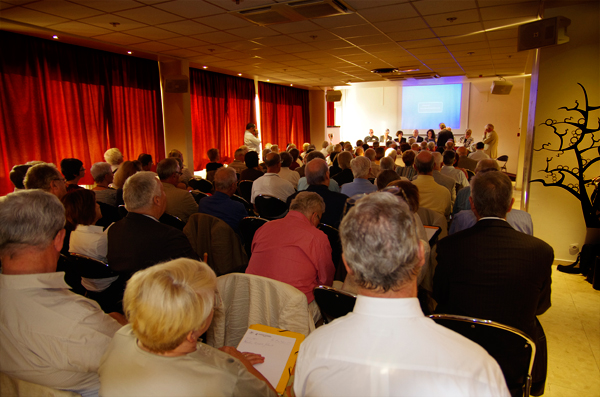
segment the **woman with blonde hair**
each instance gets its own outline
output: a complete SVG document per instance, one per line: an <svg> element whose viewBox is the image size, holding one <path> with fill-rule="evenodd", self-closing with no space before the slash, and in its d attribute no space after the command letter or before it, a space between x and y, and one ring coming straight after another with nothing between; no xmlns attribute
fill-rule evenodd
<svg viewBox="0 0 600 397"><path fill-rule="evenodd" d="M127 284L124 296L123 305L129 324L117 332L101 361L99 371L101 385L100 395L109 396L276 396L275 391L265 378L252 366L265 361L261 356L251 353L242 353L231 347L216 349L197 341L210 326L214 308L220 304L215 274L207 264L186 258L181 258L150 267L134 274Z"/></svg>

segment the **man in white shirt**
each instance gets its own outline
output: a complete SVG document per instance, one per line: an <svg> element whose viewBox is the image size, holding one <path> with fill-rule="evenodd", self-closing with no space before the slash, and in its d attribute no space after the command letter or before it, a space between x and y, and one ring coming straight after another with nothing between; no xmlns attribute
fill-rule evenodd
<svg viewBox="0 0 600 397"><path fill-rule="evenodd" d="M476 145L476 151L470 154L469 154L468 158L478 161L484 159L489 159L490 157L484 150L485 146L483 142L478 142Z"/></svg>
<svg viewBox="0 0 600 397"><path fill-rule="evenodd" d="M453 166L456 155L454 151L448 150L443 153L443 165L440 171L442 174L452 178L463 188L469 186L469 184L464 171L457 169Z"/></svg>
<svg viewBox="0 0 600 397"><path fill-rule="evenodd" d="M246 130L244 136L244 145L247 146L249 151L256 151L260 156L261 152L261 142L258 138L258 132L254 123L247 123Z"/></svg>
<svg viewBox="0 0 600 397"><path fill-rule="evenodd" d="M296 171L294 171L289 168L293 161L292 155L287 152L283 152L280 154L281 160L281 168L278 174L282 178L288 181L296 188L301 175Z"/></svg>
<svg viewBox="0 0 600 397"><path fill-rule="evenodd" d="M286 201L288 197L295 193L295 188L290 182L280 177L278 174L281 169L281 156L277 153L269 153L266 158L267 173L257 179L253 182L251 196L251 203L254 204L257 196L262 194L276 197L283 201Z"/></svg>
<svg viewBox="0 0 600 397"><path fill-rule="evenodd" d="M64 208L58 199L51 194L40 190L27 190L10 194L0 199L0 258L2 262L0 281L0 371L10 376L57 389L74 391L85 396L97 396L100 384L97 373L100 359L114 334L127 320L120 314L105 314L97 303L72 292L64 280L65 272L57 272L57 263L63 243L65 218Z"/></svg>
<svg viewBox="0 0 600 397"><path fill-rule="evenodd" d="M340 231L344 255L343 260L349 275L358 285L358 295L353 312L311 333L301 346L296 366L294 389L296 396L367 396L400 395L423 396L510 396L501 369L492 357L481 347L458 334L439 325L423 315L417 297L417 277L424 262L423 243L419 241L414 224L414 219L407 205L388 193L378 192L361 199L342 220Z"/></svg>

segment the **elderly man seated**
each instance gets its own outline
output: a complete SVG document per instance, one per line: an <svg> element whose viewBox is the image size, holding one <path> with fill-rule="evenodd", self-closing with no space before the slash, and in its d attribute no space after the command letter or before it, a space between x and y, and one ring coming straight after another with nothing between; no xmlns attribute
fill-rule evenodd
<svg viewBox="0 0 600 397"><path fill-rule="evenodd" d="M24 180L25 189L40 189L51 193L60 199L67 193L66 179L65 179L54 165L50 163L40 163L42 164L37 164L30 168L28 170Z"/></svg>
<svg viewBox="0 0 600 397"><path fill-rule="evenodd" d="M317 193L309 192L300 192L291 203L289 213L282 219L271 221L259 228L254 237L252 244L252 255L246 273L270 278L287 283L297 288L305 294L315 323L320 317L320 312L314 300L313 289L318 285L332 285L335 269L331 255L331 247L327 236L316 228L325 210L325 205L322 198Z"/></svg>
<svg viewBox="0 0 600 397"><path fill-rule="evenodd" d="M197 259L197 255L193 250L186 236L179 229L160 223L158 220L165 211L167 199L162 184L153 172L141 171L128 178L125 183L123 197L128 213L126 217L112 225L108 230L108 262L111 269L121 274L119 279L123 284L135 272L166 260L182 257Z"/></svg>
<svg viewBox="0 0 600 397"><path fill-rule="evenodd" d="M351 168L354 177L353 182L343 185L341 189L341 193L351 197L354 195L364 193L370 193L377 190L376 186L367 179L370 171L370 165L371 163L369 159L365 157L358 157L350 161Z"/></svg>
<svg viewBox="0 0 600 397"><path fill-rule="evenodd" d="M291 195L295 193L295 187L288 181L280 177L278 174L281 169L281 156L277 153L268 153L266 159L267 173L255 180L252 186L251 203L255 205L255 198L259 195L267 195L276 197L281 200L284 201Z"/></svg>
<svg viewBox="0 0 600 397"><path fill-rule="evenodd" d="M103 162L98 162L92 165L90 172L97 185L92 190L96 192L96 201L105 203L111 206L116 206L117 198L117 190L110 187L110 184L113 182L114 176L112 172L110 164Z"/></svg>
<svg viewBox="0 0 600 397"><path fill-rule="evenodd" d="M162 183L165 194L167 199L165 212L169 214L177 217L186 223L191 215L197 212L197 204L191 193L183 189L177 187L180 181L181 169L179 162L175 158L171 157L160 161L157 166L157 173Z"/></svg>
<svg viewBox="0 0 600 397"><path fill-rule="evenodd" d="M423 243L419 241L414 224L414 219L407 205L391 194L380 191L363 198L345 215L340 228L345 266L359 287L357 300L353 312L312 332L302 344L296 366L294 389L296 396L377 396L381 395L442 396L509 396L503 373L495 361L483 348L455 332L436 324L422 314L417 297L417 277L424 262Z"/></svg>
<svg viewBox="0 0 600 397"><path fill-rule="evenodd" d="M199 202L198 208L198 212L207 214L219 218L228 224L235 232L239 234L239 223L244 217L248 216L248 212L242 203L234 201L230 198L237 191L237 177L235 171L230 167L221 167L215 172L214 179L215 192L212 196L204 198Z"/></svg>
<svg viewBox="0 0 600 397"><path fill-rule="evenodd" d="M113 318L103 312L97 303L72 292L64 280L65 273L56 271L64 236L65 214L62 204L55 196L40 190L27 190L10 194L0 199L0 258L3 266L0 281L0 371L16 378L57 389L68 390L87 396L97 395L100 386L97 371L100 359L114 334L121 326L115 319L126 322L122 315L112 314Z"/></svg>

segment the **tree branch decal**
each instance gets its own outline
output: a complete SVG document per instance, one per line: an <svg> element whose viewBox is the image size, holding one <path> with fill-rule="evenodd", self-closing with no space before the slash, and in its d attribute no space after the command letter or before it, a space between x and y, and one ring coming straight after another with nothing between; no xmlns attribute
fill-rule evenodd
<svg viewBox="0 0 600 397"><path fill-rule="evenodd" d="M546 142L533 151L545 151L553 155L546 158L546 168L539 171L545 173L544 178L532 179L531 183L537 182L546 187L558 187L568 192L580 201L587 228L600 228L600 218L592 206L590 195L587 188L593 185L595 177L600 175L598 171L594 172L590 167L600 161L600 134L595 135L600 129L600 117L597 118L597 126L591 126L593 120L590 116L590 112L600 109L600 106L590 106L587 93L582 84L578 83L583 91L584 97L583 104L576 100L573 107L564 106L557 109L576 113L576 116L565 117L560 121L550 118L539 125L551 128L557 139L552 142ZM565 156L576 159L577 165L572 168L559 163L560 159Z"/></svg>

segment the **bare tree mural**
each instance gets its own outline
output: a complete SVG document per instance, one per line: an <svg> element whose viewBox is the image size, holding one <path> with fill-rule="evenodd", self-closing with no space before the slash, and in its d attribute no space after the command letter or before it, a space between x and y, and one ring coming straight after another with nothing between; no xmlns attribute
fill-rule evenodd
<svg viewBox="0 0 600 397"><path fill-rule="evenodd" d="M585 102L582 107L577 99L574 107L559 107L569 112L574 112L571 117L566 117L561 121L550 119L539 125L551 128L558 139L541 145L539 149L533 150L548 152L545 169L539 170L546 173L544 178L535 179L530 182L537 182L549 187L557 187L566 190L580 201L587 228L600 228L600 219L592 206L591 193L592 189L587 189L594 184L594 179L600 175L597 167L590 168L600 161L600 134L595 135L600 129L600 117L597 117L597 126L592 126L593 119L591 113L598 110L600 106L589 106L587 93L582 84L578 83L583 91ZM560 164L563 157L572 160L573 155L576 159L577 165L571 168L567 165ZM572 164L571 160L567 163Z"/></svg>

